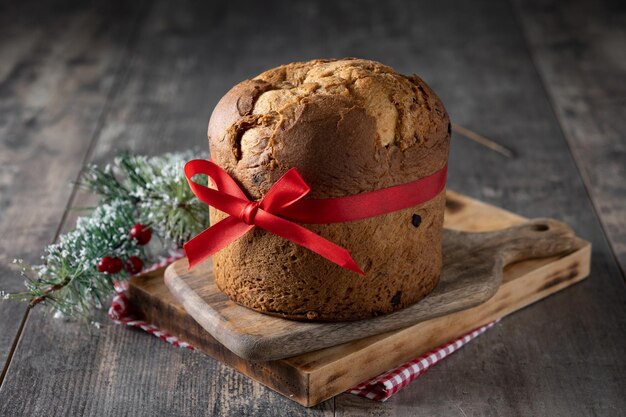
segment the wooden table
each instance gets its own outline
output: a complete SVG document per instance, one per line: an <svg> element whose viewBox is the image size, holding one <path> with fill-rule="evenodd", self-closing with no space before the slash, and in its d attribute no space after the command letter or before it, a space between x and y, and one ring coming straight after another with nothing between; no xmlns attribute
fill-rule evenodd
<svg viewBox="0 0 626 417"><path fill-rule="evenodd" d="M86 162L106 162L121 149L153 154L193 147L205 149L206 126L212 107L230 85L280 63L319 57L363 56L387 63L404 73L418 72L440 95L454 121L514 149L517 156L509 160L459 136L453 136L449 187L528 217L556 217L574 226L579 235L593 243L593 272L587 281L503 320L496 328L436 367L387 402L379 403L345 394L307 410L199 353L174 348L146 334L109 324L103 312L98 315L104 327L89 334L83 325L56 320L39 308L28 313L22 304L0 301L0 416L142 415L400 415L526 415L531 416L624 415L626 408L626 133L626 12L619 2L541 2L532 0L452 2L439 1L230 2L110 1L90 2L21 0L0 6L0 286L7 291L21 289L21 278L3 266L16 256L36 263L43 247L72 226L76 214L69 209L84 202L85 197L69 186Z"/></svg>

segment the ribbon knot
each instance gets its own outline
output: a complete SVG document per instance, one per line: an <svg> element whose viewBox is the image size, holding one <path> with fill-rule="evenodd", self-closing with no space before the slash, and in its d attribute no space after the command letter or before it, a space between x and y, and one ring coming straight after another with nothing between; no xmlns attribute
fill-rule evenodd
<svg viewBox="0 0 626 417"><path fill-rule="evenodd" d="M259 203L255 201L250 202L244 207L239 216L239 219L248 225L253 225L255 216L259 206Z"/></svg>
<svg viewBox="0 0 626 417"><path fill-rule="evenodd" d="M185 175L194 194L202 201L229 215L183 245L191 267L210 256L245 234L253 228L258 227L305 247L317 253L342 267L349 269L360 274L364 274L352 258L347 250L331 242L303 227L281 216L284 211L292 207L309 193L310 189L296 169L292 168L279 179L259 202L249 200L239 186L228 173L211 161L201 160L192 160L185 165ZM194 182L191 178L197 174L205 174L212 179L217 189L213 189Z"/></svg>

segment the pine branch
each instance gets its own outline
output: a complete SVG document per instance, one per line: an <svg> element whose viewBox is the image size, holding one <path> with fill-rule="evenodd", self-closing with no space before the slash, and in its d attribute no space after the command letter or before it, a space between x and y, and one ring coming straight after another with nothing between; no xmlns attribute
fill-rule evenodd
<svg viewBox="0 0 626 417"><path fill-rule="evenodd" d="M184 163L193 158L193 153L188 152L179 154L167 154L161 157L151 157L123 154L117 157L113 168L109 166L102 170L93 166L89 167L88 174L80 185L101 196L104 202L119 198L126 198L136 204L140 215L139 221L156 229L157 234L179 246L204 229L208 223L208 213L205 205L195 198L185 179L183 171Z"/></svg>
<svg viewBox="0 0 626 417"><path fill-rule="evenodd" d="M100 308L113 290L114 280L125 280L132 274L123 269L113 274L99 272L98 264L105 257L113 257L124 261L137 256L145 266L157 261L154 245L142 246L128 234L134 225L140 224L147 228L163 243L162 248L178 247L208 226L208 210L193 194L189 188L183 173L184 163L195 156L188 152L152 157L123 154L115 158L114 164L100 168L94 165L87 166L79 182L79 186L100 196L101 203L90 215L78 218L75 229L59 238L58 242L47 247L42 266L31 266L19 261L26 288L24 292L9 294L0 293L2 297L26 301L31 308L42 302L63 315L87 317L93 308Z"/></svg>

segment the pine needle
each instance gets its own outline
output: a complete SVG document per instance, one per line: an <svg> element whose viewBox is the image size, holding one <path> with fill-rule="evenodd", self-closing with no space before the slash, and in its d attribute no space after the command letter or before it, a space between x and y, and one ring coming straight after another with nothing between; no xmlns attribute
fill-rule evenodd
<svg viewBox="0 0 626 417"><path fill-rule="evenodd" d="M490 149L508 158L514 158L514 152L502 145L471 130L457 124L452 123L452 130L457 133Z"/></svg>
<svg viewBox="0 0 626 417"><path fill-rule="evenodd" d="M63 316L88 318L93 308L101 308L105 299L112 293L114 280L127 280L131 274L123 269L111 275L98 271L98 264L105 256L118 258L123 261L136 256L146 265L156 262L159 256L151 245L143 246L137 244L129 235L130 229L137 223L150 227L154 236L163 243L164 248L178 247L208 226L208 211L205 205L195 197L188 185L183 170L184 163L196 156L189 152L152 157L123 154L115 158L115 162L102 168L92 165L86 167L77 185L99 196L100 203L87 215L79 217L73 230L60 236L57 242L46 247L42 265L30 266L19 260L14 261L25 280L25 291L8 294L0 291L0 299L17 299L28 303L31 308L40 303L45 304Z"/></svg>

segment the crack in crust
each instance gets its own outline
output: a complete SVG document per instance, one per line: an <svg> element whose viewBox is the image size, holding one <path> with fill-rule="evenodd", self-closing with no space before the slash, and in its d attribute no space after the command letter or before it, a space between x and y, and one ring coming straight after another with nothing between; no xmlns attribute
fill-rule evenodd
<svg viewBox="0 0 626 417"><path fill-rule="evenodd" d="M252 110L254 114L264 114L271 111L282 113L292 106L300 104L305 97L325 95L336 95L346 97L367 110L368 114L376 119L376 132L380 143L385 146L396 145L404 150L417 144L422 144L429 139L442 135L441 123L432 123L432 114L441 119L446 117L445 110L437 97L420 78L415 75L408 77L397 73L391 68L372 61L355 59L332 60L321 60L288 64L265 72L254 79L268 83L270 87L258 97Z"/></svg>

